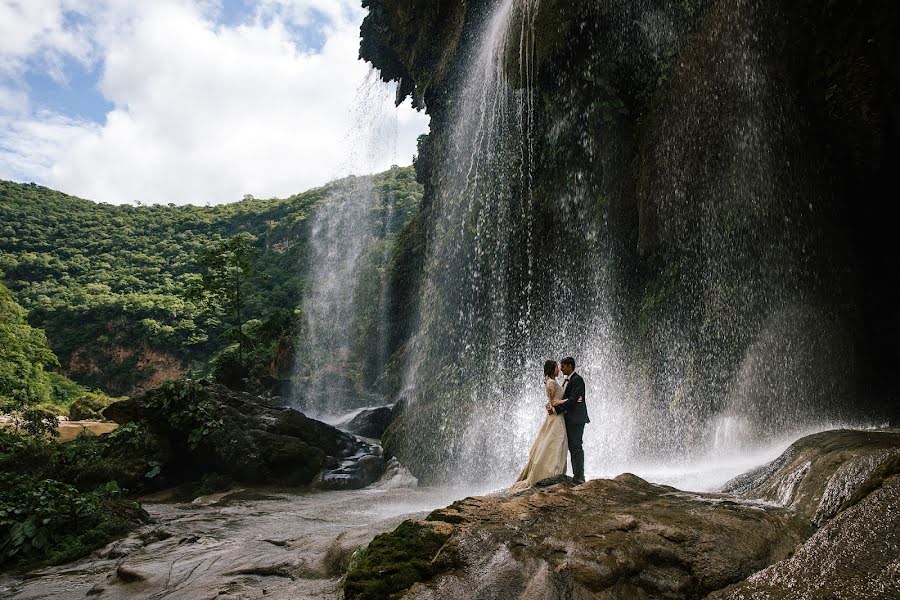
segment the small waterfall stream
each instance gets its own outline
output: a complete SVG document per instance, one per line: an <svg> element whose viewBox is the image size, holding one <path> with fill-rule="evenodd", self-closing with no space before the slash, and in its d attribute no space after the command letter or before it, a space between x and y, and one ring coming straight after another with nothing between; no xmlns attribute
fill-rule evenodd
<svg viewBox="0 0 900 600"><path fill-rule="evenodd" d="M359 88L352 109L354 125L343 140L348 153L342 172L364 174L360 176L350 175L329 184L323 199L310 220L307 277L302 306L304 326L301 333L295 371L299 384L293 403L309 414L328 420L354 409L385 404L385 399L371 392L372 381L388 362L386 310L389 304L389 288L386 274L393 247L392 241L407 215L398 207L405 199L397 198L386 183L393 176L394 168L379 176L369 175L385 157L395 157L398 132L397 113L393 104L394 86L380 81L372 69Z"/></svg>
<svg viewBox="0 0 900 600"><path fill-rule="evenodd" d="M377 200L370 178L361 177L337 182L327 195L325 201L315 214L310 232L311 246L309 257L310 266L308 286L303 299L303 309L306 327L304 341L308 348L307 352L320 377L339 377L350 361L354 335L355 317L355 282L360 278L361 258L374 239L369 216L373 202ZM329 412L338 407L318 403L315 408L320 411Z"/></svg>

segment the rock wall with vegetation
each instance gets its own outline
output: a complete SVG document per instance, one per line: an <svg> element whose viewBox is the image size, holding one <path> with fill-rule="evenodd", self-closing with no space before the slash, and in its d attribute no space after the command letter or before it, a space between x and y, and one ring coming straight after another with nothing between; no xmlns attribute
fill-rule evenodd
<svg viewBox="0 0 900 600"><path fill-rule="evenodd" d="M384 473L386 465L379 448L289 408L275 406L259 397L200 380L167 381L151 390L113 403L102 410L102 415L120 425L111 432L99 436L86 431L69 442L58 442L39 430L0 427L0 570L73 561L146 522L149 518L133 498L168 489L168 499L186 500L226 489L234 483L326 489L359 489L372 483Z"/></svg>
<svg viewBox="0 0 900 600"><path fill-rule="evenodd" d="M589 254L600 254L610 274L608 290L617 339L641 391L635 394L649 424L690 422L699 404L711 415L737 402L750 420L777 410L830 418L896 419L899 312L898 281L890 230L897 214L893 175L900 166L900 72L897 64L900 10L894 2L786 2L779 0L572 3L550 0L535 3L533 96L531 205L539 239L552 237L554 248L565 248L570 278L591 280ZM361 56L379 69L384 80L398 80L398 101L408 96L431 116L431 133L420 141L415 171L425 190L422 208L402 235L392 287L400 303L392 348L401 364L410 337L416 333L417 298L441 173L449 154L453 106L484 20L494 4L475 0L365 0L370 12L362 26ZM429 418L452 407L412 406L388 433L388 447L424 475L436 458L404 442L428 429ZM646 447L694 446L698 439L667 439L674 428L648 426L640 443ZM557 263L549 259L528 273L536 290L557 281ZM510 255L511 272L525 272L522 255ZM520 66L506 65L509 81L517 82ZM571 319L581 318L576 297ZM570 198L560 211L560 196Z"/></svg>

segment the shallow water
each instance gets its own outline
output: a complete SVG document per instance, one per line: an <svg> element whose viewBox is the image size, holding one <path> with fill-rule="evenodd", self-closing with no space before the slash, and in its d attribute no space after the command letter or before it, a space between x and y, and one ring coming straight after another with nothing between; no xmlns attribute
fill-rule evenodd
<svg viewBox="0 0 900 600"><path fill-rule="evenodd" d="M391 530L406 518L418 518L459 498L489 491L482 489L403 487L389 481L361 491L303 492L255 488L200 498L191 503L145 503L145 507L156 522L80 561L31 573L24 578L7 576L0 580L0 597L14 599L39 598L58 599L90 596L101 598L274 598L337 598L340 580L339 565L356 548L369 542L375 534Z"/></svg>

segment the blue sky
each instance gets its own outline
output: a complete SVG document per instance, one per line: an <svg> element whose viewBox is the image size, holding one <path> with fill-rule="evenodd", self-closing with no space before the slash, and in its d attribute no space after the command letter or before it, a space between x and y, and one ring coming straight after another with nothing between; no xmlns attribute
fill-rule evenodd
<svg viewBox="0 0 900 600"><path fill-rule="evenodd" d="M113 108L113 104L105 98L98 88L101 72L100 65L84 65L68 57L61 66L66 77L65 81L55 79L38 64L30 65L27 71L19 78L3 81L11 87L18 87L27 94L32 104L43 109L75 118L85 119L99 123L103 122L107 113Z"/></svg>
<svg viewBox="0 0 900 600"><path fill-rule="evenodd" d="M357 60L359 24L365 13L355 0L153 0L0 0L0 178L36 182L91 199L115 203L134 202L215 203L233 201L250 192L257 197L286 196L351 172L359 174L411 162L416 137L427 130L427 117L406 106L392 107L393 89L373 75L369 66Z"/></svg>

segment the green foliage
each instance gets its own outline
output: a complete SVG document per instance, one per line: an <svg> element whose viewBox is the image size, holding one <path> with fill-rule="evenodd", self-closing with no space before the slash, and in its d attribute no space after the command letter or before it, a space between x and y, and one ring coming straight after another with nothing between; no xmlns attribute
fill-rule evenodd
<svg viewBox="0 0 900 600"><path fill-rule="evenodd" d="M47 345L47 340L42 330L31 327L25 317L25 311L15 300L9 289L0 282L0 413L13 416L13 427L34 435L57 435L54 415L64 412L64 408L75 398L86 394L86 390L63 375L46 369L60 366L57 357ZM97 392L98 398L105 395Z"/></svg>
<svg viewBox="0 0 900 600"><path fill-rule="evenodd" d="M199 281L194 281L188 288L185 294L186 299L193 301L200 301L212 312L223 311L231 316L232 326L226 331L229 336L237 339L238 352L237 369L243 376L243 328L246 316L242 314L242 308L247 302L249 293L247 289L250 278L256 273L255 261L260 251L251 245L255 241L255 237L245 231L201 251L198 262L205 271Z"/></svg>
<svg viewBox="0 0 900 600"><path fill-rule="evenodd" d="M208 389L196 380L173 380L164 383L147 396L146 406L165 417L171 429L185 436L190 450L196 450L202 446L213 449L222 459L228 459L233 451L234 442L231 435L224 426L224 421L218 413L216 404L211 398Z"/></svg>
<svg viewBox="0 0 900 600"><path fill-rule="evenodd" d="M349 600L379 600L399 597L416 582L427 580L445 570L450 565L445 561L434 560L449 536L413 521L405 521L392 532L376 536L366 548L361 550L351 559L344 585L345 597Z"/></svg>
<svg viewBox="0 0 900 600"><path fill-rule="evenodd" d="M43 563L56 564L80 557L120 536L135 526L147 521L149 517L137 504L121 499L118 485L113 480L90 492L79 492L74 486L50 479L36 480L28 476L0 473L0 565L31 565Z"/></svg>
<svg viewBox="0 0 900 600"><path fill-rule="evenodd" d="M64 443L57 443L47 438L18 433L8 429L0 429L0 472L12 474L26 475L34 479L52 479L68 483L83 491L89 491L102 484L115 479L129 494L157 488L161 480L157 480L163 466L171 462L171 451L143 425L131 424L117 428L111 433L99 436L86 431L75 439Z"/></svg>
<svg viewBox="0 0 900 600"><path fill-rule="evenodd" d="M0 283L0 410L7 412L22 410L37 403L49 401L52 396L52 381L45 368L59 365L57 358L47 346L47 341L43 332L30 326L25 317L25 311L15 300L10 290Z"/></svg>
<svg viewBox="0 0 900 600"><path fill-rule="evenodd" d="M78 558L120 536L146 521L148 516L138 505L125 499L123 494L161 488L166 483L161 471L173 461L171 455L155 436L143 425L127 424L102 437L86 432L69 442L58 443L48 438L0 428L0 566L28 567L64 562Z"/></svg>
<svg viewBox="0 0 900 600"><path fill-rule="evenodd" d="M135 206L94 203L38 186L0 181L0 224L0 259L0 271L34 327L43 328L59 360L79 382L124 395L156 372L157 364L140 359L149 352L160 358L166 366L201 373L212 356L240 337L228 334L235 320L226 301L209 304L184 298L184 293L211 272L196 260L239 236L252 254L257 277L241 301L241 322L266 322L277 313L293 313L300 306L308 272L307 261L310 217L333 191L341 188L341 181L284 199L252 199L211 207L163 205ZM374 188L384 201L370 214L376 230L387 234L400 230L418 206L422 192L411 168L395 168L374 177ZM37 380L32 393L46 398L51 392ZM251 371L258 367L249 356L246 364ZM22 362L23 369L37 360Z"/></svg>

